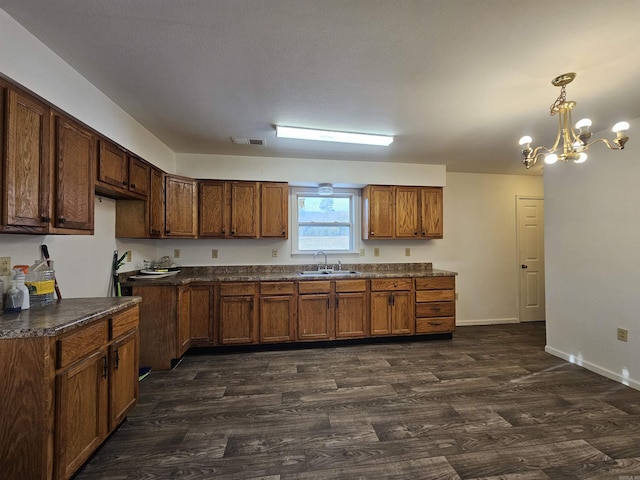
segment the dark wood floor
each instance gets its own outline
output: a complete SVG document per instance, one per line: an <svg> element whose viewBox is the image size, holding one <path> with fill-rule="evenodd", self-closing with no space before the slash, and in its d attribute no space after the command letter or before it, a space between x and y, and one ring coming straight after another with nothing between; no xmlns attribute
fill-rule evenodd
<svg viewBox="0 0 640 480"><path fill-rule="evenodd" d="M258 479L281 480L308 479L417 479L552 480L571 479L640 480L640 393L545 353L544 323L458 328L452 340L215 355L188 355L174 371L153 373L141 383L141 400L126 422L107 442L77 476L77 480L102 479Z"/></svg>

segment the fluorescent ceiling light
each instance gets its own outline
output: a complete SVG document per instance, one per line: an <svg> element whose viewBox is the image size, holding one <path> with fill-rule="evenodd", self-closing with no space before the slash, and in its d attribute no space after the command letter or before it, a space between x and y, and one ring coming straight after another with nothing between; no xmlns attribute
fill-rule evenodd
<svg viewBox="0 0 640 480"><path fill-rule="evenodd" d="M276 126L276 135L280 138L287 138L322 141L360 144L382 146L389 146L393 141L393 136L389 136L368 134L340 132L336 131L320 130L292 127Z"/></svg>

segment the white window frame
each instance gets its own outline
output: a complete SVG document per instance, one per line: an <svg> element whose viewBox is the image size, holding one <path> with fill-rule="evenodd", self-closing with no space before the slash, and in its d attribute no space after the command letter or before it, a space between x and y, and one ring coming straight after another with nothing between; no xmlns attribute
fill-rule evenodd
<svg viewBox="0 0 640 480"><path fill-rule="evenodd" d="M298 234L299 230L298 207L298 200L299 196L326 198L351 198L351 211L350 213L351 221L349 225L351 229L350 246L349 250L341 250L319 249L325 253L335 255L346 254L351 255L359 253L360 243L360 189L334 188L334 193L331 195L317 195L317 187L291 187L290 216L292 225L290 231L292 255L314 255L315 251L298 249Z"/></svg>

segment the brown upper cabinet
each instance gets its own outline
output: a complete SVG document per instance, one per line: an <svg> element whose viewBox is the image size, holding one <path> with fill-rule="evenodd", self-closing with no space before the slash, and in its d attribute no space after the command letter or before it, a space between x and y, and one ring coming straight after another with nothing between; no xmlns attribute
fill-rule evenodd
<svg viewBox="0 0 640 480"><path fill-rule="evenodd" d="M386 186L370 185L363 188L362 192L363 216L363 239L430 239L443 237L443 187L399 186Z"/></svg>
<svg viewBox="0 0 640 480"><path fill-rule="evenodd" d="M262 237L275 238L288 238L288 183L208 180L199 180L199 238L258 238Z"/></svg>
<svg viewBox="0 0 640 480"><path fill-rule="evenodd" d="M0 97L0 107L3 107L0 122L6 119L3 130L5 139L0 144L5 146L2 157L2 224L1 228L3 232L36 233L47 233L51 226L51 172L50 139L51 120L49 107L25 94L5 84Z"/></svg>
<svg viewBox="0 0 640 480"><path fill-rule="evenodd" d="M261 200L261 214L260 219L261 233L261 237L288 239L288 183L263 182L260 184Z"/></svg>
<svg viewBox="0 0 640 480"><path fill-rule="evenodd" d="M56 113L55 118L56 128L55 141L55 216L54 223L55 227L68 228L93 232L94 222L94 192L95 188L93 172L93 167L95 163L96 137L92 132L66 117Z"/></svg>
<svg viewBox="0 0 640 480"><path fill-rule="evenodd" d="M188 237L195 238L197 235L198 224L197 213L197 181L186 177L182 177L174 175L165 175L165 226L164 233L165 237Z"/></svg>
<svg viewBox="0 0 640 480"><path fill-rule="evenodd" d="M96 192L103 195L116 198L143 198L148 196L150 185L150 165L142 160L129 154L119 147L106 139L99 139L99 145L97 171Z"/></svg>
<svg viewBox="0 0 640 480"><path fill-rule="evenodd" d="M2 153L2 218L0 231L18 233L58 233L93 234L94 216L94 191L93 172L96 144L95 136L87 129L51 108L31 95L2 82L1 87L4 124L4 149Z"/></svg>

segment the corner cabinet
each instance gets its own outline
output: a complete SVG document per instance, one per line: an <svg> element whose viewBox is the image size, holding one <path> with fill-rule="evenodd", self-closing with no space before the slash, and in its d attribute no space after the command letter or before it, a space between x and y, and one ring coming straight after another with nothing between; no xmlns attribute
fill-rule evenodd
<svg viewBox="0 0 640 480"><path fill-rule="evenodd" d="M197 216L197 181L189 178L172 175L165 175L165 229L164 233L165 237L172 237L195 238L197 234L198 223Z"/></svg>
<svg viewBox="0 0 640 480"><path fill-rule="evenodd" d="M443 187L403 186L391 186L369 185L362 189L362 223L363 227L362 238L366 240L377 239L430 239L443 238Z"/></svg>

